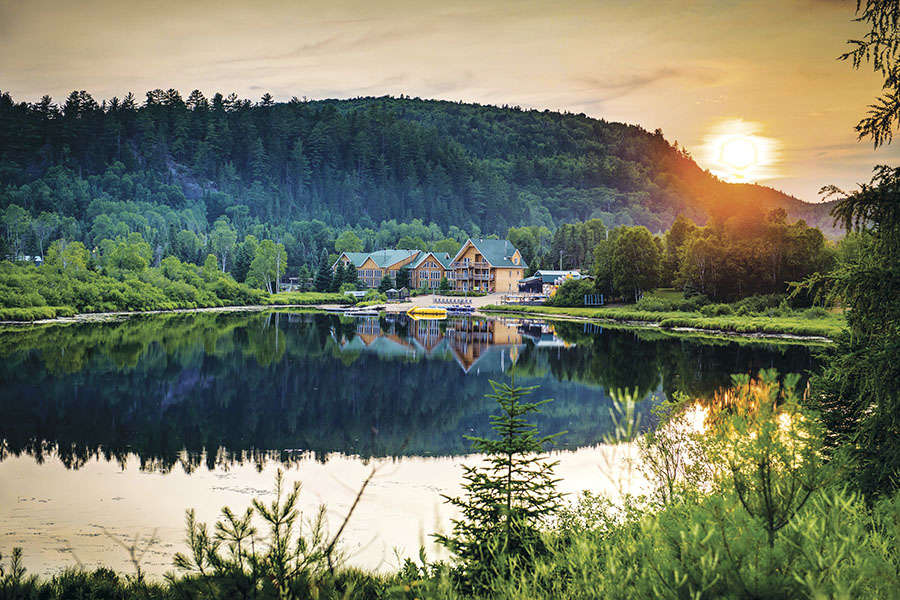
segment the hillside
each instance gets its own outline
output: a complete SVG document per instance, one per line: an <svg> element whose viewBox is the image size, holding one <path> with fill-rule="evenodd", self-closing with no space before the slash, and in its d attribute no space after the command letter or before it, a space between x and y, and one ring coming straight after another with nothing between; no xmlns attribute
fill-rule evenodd
<svg viewBox="0 0 900 600"><path fill-rule="evenodd" d="M508 227L525 224L546 226L598 217L608 224L643 224L655 232L667 228L679 212L701 223L714 214L730 215L782 207L791 215L828 229L827 206L808 204L767 187L721 183L658 131L571 114L416 99L386 97L276 103L267 94L258 103L218 94L208 99L196 91L184 100L175 90L155 90L140 101L132 95L99 103L85 92L74 92L58 107L47 96L39 103L16 103L7 93L0 96L0 208L16 203L35 215L47 210L69 218L69 228L91 242L89 233L99 227L106 236L119 225L96 221L101 215L123 211L121 201L140 202L127 210L147 216L148 203L165 223L148 224L157 231L189 229L202 235L219 216L227 215L240 233L265 232L293 221L319 219L329 226L377 226L381 221L421 219L449 232L451 225L470 233L504 233Z"/></svg>

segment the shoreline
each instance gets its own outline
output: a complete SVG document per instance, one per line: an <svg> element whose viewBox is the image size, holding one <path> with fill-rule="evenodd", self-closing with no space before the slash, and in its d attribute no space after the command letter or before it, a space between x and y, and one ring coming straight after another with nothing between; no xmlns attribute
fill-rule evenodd
<svg viewBox="0 0 900 600"><path fill-rule="evenodd" d="M296 308L322 311L324 306L341 306L339 305L288 304L279 304L277 305L241 305L217 307L184 308L176 309L141 311L120 311L97 313L78 313L70 317L58 317L51 319L42 319L31 321L0 321L0 327L49 324L61 324L99 322L110 322L134 316L187 313L224 312L258 312L282 308Z"/></svg>
<svg viewBox="0 0 900 600"><path fill-rule="evenodd" d="M828 344L835 342L832 338L822 335L803 335L786 332L742 332L725 329L685 326L661 327L662 319L655 321L641 320L547 312L536 310L503 309L487 307L478 307L474 314L485 316L492 315L497 316L506 315L568 321L606 323L632 328L653 330L676 334L688 334L693 333L751 340L777 340ZM120 311L97 313L79 313L70 317L60 317L30 321L0 321L0 329L36 325L113 322L137 316L170 314L197 313L263 312L268 310L287 309L299 309L318 312L327 312L327 307L342 306L335 304L292 304L256 305L190 308L144 311ZM384 312L402 312L400 311L380 311Z"/></svg>
<svg viewBox="0 0 900 600"><path fill-rule="evenodd" d="M511 315L557 320L581 322L608 323L629 328L654 330L669 333L696 333L752 340L781 340L802 342L831 344L835 341L828 336L820 335L803 335L784 332L741 332L732 330L716 328L706 328L686 326L662 327L662 318L656 321L629 319L617 319L613 317L589 316L561 313L544 312L537 310L523 310L487 308L478 312L488 315Z"/></svg>

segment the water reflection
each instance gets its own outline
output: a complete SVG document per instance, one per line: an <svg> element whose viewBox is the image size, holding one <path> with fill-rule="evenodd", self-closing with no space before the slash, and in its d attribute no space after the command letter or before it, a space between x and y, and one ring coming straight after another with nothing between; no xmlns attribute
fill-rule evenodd
<svg viewBox="0 0 900 600"><path fill-rule="evenodd" d="M0 456L28 454L40 461L55 455L70 469L97 458L125 464L133 452L144 470L166 472L179 465L184 471L249 462L261 469L268 461L296 462L309 453L320 458L334 452L363 456L400 456L459 455L469 450L463 435L485 435L494 405L484 399L490 380L515 372L521 383L540 385L540 397L554 398L538 421L543 432L567 431L562 446L575 449L600 442L609 427L609 389L635 389L646 411L653 399L680 390L695 396L710 396L729 381L730 374L773 367L785 372L805 372L815 364L807 347L672 338L656 332L607 331L588 323L466 318L418 322L402 316L355 319L331 315L272 313L214 313L146 316L113 323L44 327L0 332Z"/></svg>

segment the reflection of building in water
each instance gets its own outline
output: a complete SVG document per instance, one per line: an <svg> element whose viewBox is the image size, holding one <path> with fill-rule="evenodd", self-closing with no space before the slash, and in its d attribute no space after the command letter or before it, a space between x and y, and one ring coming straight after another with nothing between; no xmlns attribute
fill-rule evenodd
<svg viewBox="0 0 900 600"><path fill-rule="evenodd" d="M421 320L409 320L408 326L409 334L424 350L427 353L431 353L440 345L444 338L441 328L442 320L434 320L425 319Z"/></svg>
<svg viewBox="0 0 900 600"><path fill-rule="evenodd" d="M553 325L542 321L528 320L519 321L518 328L522 336L530 340L535 347L540 348L566 348L574 346L576 344L568 342L557 336Z"/></svg>
<svg viewBox="0 0 900 600"><path fill-rule="evenodd" d="M464 372L503 372L516 362L523 339L515 325L503 320L472 320L461 320L457 326L447 328L447 338L454 357L460 365Z"/></svg>
<svg viewBox="0 0 900 600"><path fill-rule="evenodd" d="M534 320L453 318L444 320L413 320L403 316L396 316L389 319L376 317L359 318L356 323L356 336L339 340L343 351L369 351L383 356L415 358L427 356L442 356L455 359L465 373L504 372L516 363L527 342L538 348L560 348L571 346L556 336L552 325Z"/></svg>

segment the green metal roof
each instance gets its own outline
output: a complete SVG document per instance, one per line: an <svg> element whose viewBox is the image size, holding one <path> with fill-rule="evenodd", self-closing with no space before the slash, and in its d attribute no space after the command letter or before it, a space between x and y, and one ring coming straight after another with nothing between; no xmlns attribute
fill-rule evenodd
<svg viewBox="0 0 900 600"><path fill-rule="evenodd" d="M445 269L449 269L452 262L453 257L449 253L443 252L439 252L437 253L433 253L434 255L442 265Z"/></svg>
<svg viewBox="0 0 900 600"><path fill-rule="evenodd" d="M497 239L471 238L469 239L476 248L492 266L498 267L528 268L523 258L518 265L513 263L511 259L516 250L515 246L507 240Z"/></svg>
<svg viewBox="0 0 900 600"><path fill-rule="evenodd" d="M366 254L381 268L386 268L396 263L421 253L419 250L386 250L379 250Z"/></svg>
<svg viewBox="0 0 900 600"><path fill-rule="evenodd" d="M353 265L357 268L359 268L369 255L369 253L363 252L343 252L342 255L346 256Z"/></svg>
<svg viewBox="0 0 900 600"><path fill-rule="evenodd" d="M429 256L433 256L443 267L445 269L449 269L452 258L447 252L422 252L418 258L410 265L412 269L418 268Z"/></svg>

